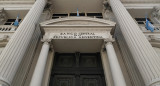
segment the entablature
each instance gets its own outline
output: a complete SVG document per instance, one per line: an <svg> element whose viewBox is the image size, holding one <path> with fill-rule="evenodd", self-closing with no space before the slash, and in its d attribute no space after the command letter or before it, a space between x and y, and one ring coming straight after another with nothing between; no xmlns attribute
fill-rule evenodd
<svg viewBox="0 0 160 86"><path fill-rule="evenodd" d="M86 36L90 36L92 40L93 39L96 38L92 36L101 36L99 35L103 36L99 39L102 39L109 38L111 30L113 29L116 23L114 23L114 22L102 19L93 18L85 17L67 17L69 18L64 18L54 19L47 21L41 23L40 25L42 29L43 34L45 34L45 36L49 36L52 39L58 39L60 36L60 39L64 39L64 37L65 35L65 37L68 36L72 37L70 38L67 37L69 39L79 39L77 38L84 39L82 38L87 39L89 38L85 37L81 37L83 33ZM58 36L59 37L54 37L54 36ZM61 37L62 35L63 37Z"/></svg>
<svg viewBox="0 0 160 86"><path fill-rule="evenodd" d="M40 23L42 34L43 32L43 40L52 40L52 45L54 45L54 48L55 52L73 52L77 51L82 52L99 52L104 42L104 40L112 40L112 37L111 32L114 28L116 23L107 20L94 18L86 17L67 17L65 18L61 18L49 20L44 22Z"/></svg>

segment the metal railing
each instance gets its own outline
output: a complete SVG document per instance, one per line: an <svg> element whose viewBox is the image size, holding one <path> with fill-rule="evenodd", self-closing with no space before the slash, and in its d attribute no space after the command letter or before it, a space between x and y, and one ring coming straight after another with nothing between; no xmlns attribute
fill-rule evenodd
<svg viewBox="0 0 160 86"><path fill-rule="evenodd" d="M16 31L17 27L12 25L0 25L0 32L11 32Z"/></svg>

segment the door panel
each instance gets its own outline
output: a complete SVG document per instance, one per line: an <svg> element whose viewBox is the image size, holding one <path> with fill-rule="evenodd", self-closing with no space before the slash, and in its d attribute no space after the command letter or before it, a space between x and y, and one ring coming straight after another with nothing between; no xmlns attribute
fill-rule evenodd
<svg viewBox="0 0 160 86"><path fill-rule="evenodd" d="M106 86L105 83L103 70L101 62L100 54L98 53L56 53L55 55L54 62L53 66L50 81L50 85L48 86Z"/></svg>
<svg viewBox="0 0 160 86"><path fill-rule="evenodd" d="M95 56L89 56L85 55L87 56L81 56L80 59L80 66L83 67L97 67L98 65L97 61L97 57Z"/></svg>
<svg viewBox="0 0 160 86"><path fill-rule="evenodd" d="M80 86L102 86L102 82L101 77L97 75L98 76L92 75L83 75L79 78L81 79L80 85L81 84Z"/></svg>
<svg viewBox="0 0 160 86"><path fill-rule="evenodd" d="M72 75L55 75L53 79L53 85L51 86L75 86L75 77Z"/></svg>
<svg viewBox="0 0 160 86"><path fill-rule="evenodd" d="M59 56L58 57L56 62L56 66L59 67L73 67L74 63L74 56L70 55L61 56L63 55Z"/></svg>

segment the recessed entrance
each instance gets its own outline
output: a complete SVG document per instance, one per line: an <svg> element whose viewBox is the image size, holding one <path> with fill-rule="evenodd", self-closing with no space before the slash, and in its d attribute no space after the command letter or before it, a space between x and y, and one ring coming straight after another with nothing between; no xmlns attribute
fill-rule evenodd
<svg viewBox="0 0 160 86"><path fill-rule="evenodd" d="M54 62L50 79L50 86L106 86L105 83L104 75L100 57L100 54L94 52L100 52L102 48L103 45L104 47L104 40L112 40L112 36L111 33L114 33L114 30L111 30L115 27L115 23L111 21L101 19L86 17L69 17L65 18L62 18L49 20L41 23L40 25L42 29L43 37L43 41L49 41L51 45L55 52L62 52L60 53L56 53L53 64ZM79 51L76 53L74 52Z"/></svg>
<svg viewBox="0 0 160 86"><path fill-rule="evenodd" d="M74 53L55 53L55 55L54 62L50 79L50 83L49 86L106 86L105 81L103 70L101 62L100 54L98 53L81 53L78 52Z"/></svg>

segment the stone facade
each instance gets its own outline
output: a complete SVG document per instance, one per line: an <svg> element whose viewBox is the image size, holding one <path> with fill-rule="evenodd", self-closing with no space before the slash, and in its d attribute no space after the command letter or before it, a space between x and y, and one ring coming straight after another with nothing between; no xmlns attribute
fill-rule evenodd
<svg viewBox="0 0 160 86"><path fill-rule="evenodd" d="M76 1L71 0L65 3L57 0L26 0L0 0L0 58L0 85L5 86L48 86L52 75L51 71L54 64L54 56L57 52L60 53L73 53L77 52L86 53L94 53L99 52L101 56L102 65L106 84L106 86L158 86L160 83L160 63L159 65L160 57L160 7L157 5L160 5L160 0L140 0L115 0L97 1L93 0L89 6L87 2L83 4ZM145 19L140 15L144 15L143 11L148 10L148 16L152 22L154 27L154 32L147 30L145 24L138 24L134 18ZM19 18L22 20L18 27L13 25L14 21L18 14L20 14ZM74 10L75 5L78 5L78 10ZM6 25L8 21L13 23L10 25ZM69 2L74 2L75 4L67 4L65 4ZM81 77L77 73L76 77ZM94 83L93 81L89 81L88 83ZM88 5L88 8L84 7ZM66 7L66 10L62 9Z"/></svg>

